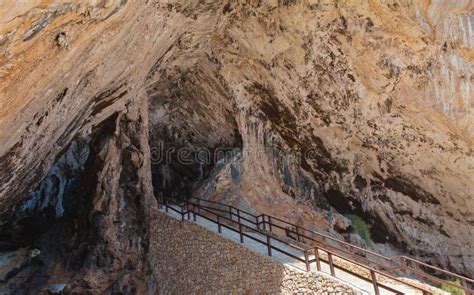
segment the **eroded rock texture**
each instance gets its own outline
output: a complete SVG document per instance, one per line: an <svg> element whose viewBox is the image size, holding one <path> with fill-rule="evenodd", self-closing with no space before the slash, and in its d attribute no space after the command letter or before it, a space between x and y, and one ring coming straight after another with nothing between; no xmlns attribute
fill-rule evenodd
<svg viewBox="0 0 474 295"><path fill-rule="evenodd" d="M25 203L36 212L48 208L48 213L35 213L46 226L36 238L26 241L17 231L4 231L6 249L40 247L36 260L44 269L44 280L34 285L37 290L60 279L76 290L137 292L154 286L151 276L145 276L148 238L146 217L153 208L152 180L156 194L192 195L232 202L246 209L277 214L309 227L331 231L327 216L333 211L360 215L370 224L375 242L391 244L403 251L469 276L474 275L474 225L473 86L473 1L228 1L76 1L72 5L46 1L3 1L0 18L0 210L5 224L23 224L20 217L27 212ZM58 246L68 235L78 237L70 248L83 254L71 266L63 256L41 245L42 238L59 223L64 230L55 242ZM87 139L87 158L70 178L58 177L55 172L79 140ZM181 161L176 151L186 147L185 158L199 158L203 150L217 156L205 161ZM75 177L81 177L79 193L60 193ZM62 267L47 265L41 257L54 257ZM74 208L62 217L60 208ZM162 154L173 149L172 155L164 160ZM339 224L344 224L343 217L335 214ZM80 280L71 270L82 271ZM7 283L22 273L9 276Z"/></svg>
<svg viewBox="0 0 474 295"><path fill-rule="evenodd" d="M74 293L101 292L144 293L148 279L146 275L146 255L148 248L148 211L157 204L152 195L152 187L149 167L144 163L149 163L148 134L146 117L146 100L138 100L133 104L143 102L141 106L127 105L125 111L112 116L95 128L89 138L73 141L66 153L53 167L48 175L24 201L4 214L1 226L2 240L2 250L9 250L4 254L2 263L3 281L2 292L23 293L28 294L49 285L62 285ZM30 253L23 254L26 248L33 248Z"/></svg>

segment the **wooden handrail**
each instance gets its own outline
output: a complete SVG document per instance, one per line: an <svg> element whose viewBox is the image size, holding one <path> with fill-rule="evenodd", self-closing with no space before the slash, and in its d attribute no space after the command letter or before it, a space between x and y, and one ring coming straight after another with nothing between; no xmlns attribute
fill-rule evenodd
<svg viewBox="0 0 474 295"><path fill-rule="evenodd" d="M465 285L460 286L450 281L442 279L422 271L416 271L415 274L436 283L443 283L460 288L466 291L470 292L474 291L467 286L467 282L474 285L474 280L468 278L442 269L414 259L404 256L400 256L389 258L369 250L364 249L332 237L321 233L309 230L303 228L275 217L272 217L272 220L276 220L297 228L306 232L314 234L322 237L325 239L331 240L349 247L366 253L389 261L393 265L394 261L400 260L400 265L398 266L386 266L366 257L361 256L357 253L349 252L341 248L337 248L326 243L325 246L347 254L350 256L356 256L371 263L389 271L399 270L412 271L405 262L410 261L419 266L422 266L445 274L459 279ZM287 230L300 236L302 236L299 232L291 229L284 228L281 226L273 224L276 227ZM304 238L316 242L320 242L308 236L304 236Z"/></svg>
<svg viewBox="0 0 474 295"><path fill-rule="evenodd" d="M374 252L351 244L328 235L311 230L309 230L279 218L272 216L272 220L278 221L290 226L290 229L285 229L300 236L302 235L299 232L292 230L291 226L299 229L305 232L307 232L338 243L366 254L369 254L387 261L392 265L390 266L386 266L365 257L361 256L357 253L350 253L351 255L355 255L363 259L368 260L372 263L391 271L398 269L407 271L409 270L407 266L404 262L408 260L414 263L452 277L458 278L462 282L468 282L474 286L474 280L428 264L406 256L387 257L383 255ZM416 274L427 279L440 283L445 283L462 289L466 291L474 292L466 286L459 286L450 281L439 278L422 271L417 271ZM325 243L327 246L347 253L348 252ZM400 266L393 266L393 262L398 261L400 261ZM305 236L305 238L315 241L311 237ZM274 224L272 225L277 227L279 226ZM279 228L284 229L280 225ZM438 278L435 280L432 278Z"/></svg>
<svg viewBox="0 0 474 295"><path fill-rule="evenodd" d="M324 244L323 243L323 242L318 241L311 237L301 234L296 231L288 230L289 231L293 233L297 233L297 239L299 243L300 239L301 238L305 238L304 239L313 241L314 243L318 244L319 247L324 248L331 248L335 251L343 252L345 254L353 258L355 257L356 255L357 259L361 259L369 263L373 264L382 269L385 269L391 271L401 268L399 267L390 267L368 258L363 256L357 255L347 250L341 249L330 245ZM285 228L279 225L273 224L273 226L279 228L283 230L287 230L287 228Z"/></svg>
<svg viewBox="0 0 474 295"><path fill-rule="evenodd" d="M268 255L272 257L272 249L276 250L288 256L305 263L308 271L310 267L310 261L308 257L308 250L315 249L316 253L318 248L308 248L305 249L274 237L263 231L251 227L241 223L239 223L231 218L228 218L201 206L201 205L187 201L182 201L183 206L175 203L181 210L178 210L168 205L168 202L165 202L166 209L170 209L175 212L179 213L181 216L181 220L184 221L184 217L187 213L189 220L191 211L194 215L197 215L217 223L218 227L218 232L221 233L221 226L224 226L229 229L240 233L241 241L243 243L243 236L246 236L267 246ZM305 259L303 259L275 246L271 242L272 239L276 240L295 249L303 251ZM242 226L250 230L257 232L267 238L265 242L245 233L242 230ZM328 253L329 263L332 276L335 276L334 265L332 259L333 254L341 259L348 260L338 255L327 250L323 250ZM239 228L238 232L235 228L222 224L220 221L222 218L233 223L237 223ZM217 217L215 221L201 214L202 211L209 213ZM375 290L377 290L378 286L376 279L372 279ZM362 267L370 270L371 269L355 262L351 262ZM418 287L412 286L415 288L423 291L423 294L427 294L426 291ZM411 286L410 284L400 281L405 284ZM199 208L199 212L196 212L196 208ZM269 222L271 222L271 218L269 218ZM191 210L188 207L191 206ZM360 277L366 280L366 278ZM394 278L392 279L396 280L398 279ZM390 276L383 274L388 277Z"/></svg>
<svg viewBox="0 0 474 295"><path fill-rule="evenodd" d="M218 214L209 210L206 208L202 208L200 209L204 211L210 213L233 223L236 223L241 226L265 236L266 237L270 237L271 239L290 246L298 250L303 251L310 248L303 248L299 246L287 243L287 242L279 238L278 238L258 229L253 228L245 224L239 223L237 223L239 222L234 220ZM198 213L199 216L202 216L202 214ZM198 207L200 205L194 204Z"/></svg>
<svg viewBox="0 0 474 295"><path fill-rule="evenodd" d="M271 255L273 249L306 264L307 271L309 270L311 262L315 261L308 258L308 251L315 248L311 247L303 248L285 241L267 233L266 225L268 225L268 231L273 233L273 227L281 229L295 234L299 242L301 238L318 243L319 249L366 269L390 278L417 289L422 290L425 295L427 291L403 281L397 279L388 274L372 268L370 266L361 264L352 259L361 259L378 267L389 271L400 270L409 271L434 282L447 284L466 291L470 294L474 294L472 290L467 285L467 283L474 284L474 280L462 276L405 256L399 256L391 258L354 245L322 233L304 228L274 216L263 214L257 216L253 214L229 205L193 197L189 199L197 200L197 204L188 200L179 200L183 206L177 202L173 202L176 206L180 207L181 211L167 205L168 200L170 199L166 198L166 210L170 209L180 214L182 221L187 213L189 219L192 212L195 220L196 214L218 224L218 232L224 226L240 234L242 243L244 237L250 238L267 246L268 252ZM407 261L445 274L460 279L463 285L459 286L450 281L445 280L424 272L420 267L412 268L406 263ZM390 262L390 267L353 252L335 247L324 242L325 239L330 240L361 252L375 256L384 260ZM302 251L305 258L303 259L292 254L271 244L271 239L287 245L297 250ZM242 228L256 232L266 237L266 241L260 240L242 231ZM238 229L222 224L221 218L237 225ZM217 221L202 215L201 211L203 211L216 216ZM227 210L204 205L200 202L205 202L226 208ZM321 242L306 234L312 234L324 238ZM393 266L393 262L399 260L401 265ZM350 257L344 257L335 251L342 252ZM243 223L243 220L256 227L255 228ZM316 259L317 267L320 268L318 256ZM282 223L287 226L280 226L277 222ZM242 214L250 216L249 218L243 217ZM231 217L237 216L237 221ZM259 227L263 225L263 232ZM212 210L222 213L220 215ZM189 209L184 211L184 206ZM229 218L222 215L228 214ZM193 210L189 210L190 205ZM254 221L248 218L256 219Z"/></svg>
<svg viewBox="0 0 474 295"><path fill-rule="evenodd" d="M195 199L231 208L237 211L248 215L256 219L257 227L261 224L268 224L270 229L273 225L274 226L287 230L289 230L278 225L271 221L278 221L290 226L289 231L297 234L297 237L302 236L298 231L298 229L322 237L323 239L327 239L364 253L369 254L387 261L392 265L390 266L384 265L353 252L347 252L346 250L340 249L330 245L325 245L350 255L355 255L379 267L391 271L398 270L408 270L407 266L404 262L408 260L423 267L431 269L459 279L465 284L468 282L474 285L474 280L468 278L445 270L414 259L406 256L398 256L390 258L372 251L356 246L328 235L311 230L306 229L297 225L276 217L264 214L257 216L253 214L228 205L212 201L205 200L193 197ZM449 281L441 279L424 272L417 271L416 274L439 283L440 282L456 286L458 286ZM393 262L399 260L400 262L400 266L393 266ZM308 236L305 236L305 238L318 242ZM292 231L291 227L295 227L297 231ZM261 222L257 222L259 218L263 218ZM470 289L464 286L466 291L470 291ZM255 223L247 219L248 222ZM218 210L216 207L211 209ZM432 278L437 278L436 281Z"/></svg>
<svg viewBox="0 0 474 295"><path fill-rule="evenodd" d="M386 277L390 279L391 280L398 282L423 292L423 294L427 294L430 293L430 292L420 287L404 281L385 273L375 269L359 263L350 259L348 259L339 255L338 254L331 251L324 249L320 249L323 251L327 253L328 255L328 259L330 264L334 264L330 261L332 261L332 256L336 256L338 258L343 260L360 267L369 271ZM313 248L314 252L319 250L318 246ZM333 273L333 271L330 272Z"/></svg>
<svg viewBox="0 0 474 295"><path fill-rule="evenodd" d="M195 197L191 197L188 199L193 199L198 200L201 202L205 202L218 205L220 206L224 206L228 208L232 208L232 209L237 211L241 213L238 214L242 213L255 218L259 217L251 213L240 209L233 206L217 202L203 199Z"/></svg>

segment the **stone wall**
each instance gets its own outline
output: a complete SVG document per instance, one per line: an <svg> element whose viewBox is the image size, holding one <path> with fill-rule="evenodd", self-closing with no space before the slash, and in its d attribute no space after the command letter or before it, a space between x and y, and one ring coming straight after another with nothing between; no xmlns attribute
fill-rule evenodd
<svg viewBox="0 0 474 295"><path fill-rule="evenodd" d="M152 228L152 235L150 248L149 275L154 275L157 289L159 294L251 294L259 293L274 294L303 294L307 293L318 294L363 294L343 282L318 272L305 272L290 268L270 258L257 253L188 221L180 222L158 212Z"/></svg>

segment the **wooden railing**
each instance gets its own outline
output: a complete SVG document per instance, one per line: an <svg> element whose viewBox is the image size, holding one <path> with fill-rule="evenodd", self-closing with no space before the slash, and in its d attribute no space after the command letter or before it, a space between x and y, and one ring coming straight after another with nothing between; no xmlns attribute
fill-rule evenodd
<svg viewBox="0 0 474 295"><path fill-rule="evenodd" d="M192 197L189 200L200 205L227 215L230 217L235 216L249 224L259 228L267 229L271 232L277 232L278 230L288 236L292 236L295 241L313 244L321 249L324 249L382 271L388 272L393 275L398 275L403 274L407 276L414 274L416 279L431 283L449 285L453 287L461 289L467 293L474 295L474 280L428 264L406 256L387 257L378 253L353 245L344 241L316 231L307 229L279 218L265 214L256 215L232 206L217 202ZM455 284L453 280L458 280L462 285Z"/></svg>
<svg viewBox="0 0 474 295"><path fill-rule="evenodd" d="M442 269L414 259L406 256L399 256L391 258L382 255L369 250L358 247L341 240L335 238L321 233L303 228L280 219L262 214L265 221L272 224L272 228L276 227L281 229L285 228L286 231L294 235L296 240L301 241L314 243L325 249L331 250L344 256L352 258L365 264L381 270L389 271L393 273L397 271L408 275L412 273L419 279L438 284L445 284L462 289L467 292L473 293L474 280ZM440 277L445 277L453 279L458 279L462 284L461 286L457 285L450 280L446 280Z"/></svg>
<svg viewBox="0 0 474 295"><path fill-rule="evenodd" d="M442 269L414 259L406 256L399 256L390 258L366 249L361 248L325 234L303 228L299 226L278 218L262 214L262 218L274 228L284 229L287 232L292 233L297 241L312 242L324 249L331 250L346 257L350 257L355 260L362 261L366 265L370 265L377 269L391 272L400 271L408 276L411 273L415 274L416 278L424 280L432 283L449 285L463 290L469 294L473 294L474 280ZM452 281L443 279L438 276L442 276L459 280L461 287Z"/></svg>
<svg viewBox="0 0 474 295"><path fill-rule="evenodd" d="M166 198L159 198L160 208L163 206L167 212L171 210L181 215L181 220L190 219L194 219L198 216L216 224L220 234L223 227L239 234L241 243L243 243L245 238L251 239L267 247L267 255L272 256L275 250L302 263L306 266L306 270L310 272L312 264L315 264L318 271L321 271L321 261L325 262L329 267L331 276L335 276L335 269L339 269L372 284L376 295L380 294L380 287L395 294L404 294L399 291L377 280L377 275L385 278L390 281L399 283L419 291L423 294L432 294L430 291L408 282L399 279L387 273L364 264L331 250L327 245L317 246L299 246L275 235L275 228L281 228L275 221L282 221L282 220L271 216L262 214L258 216L228 205L195 198L185 200L181 200ZM347 263L352 264L364 270L371 275L367 277L346 267ZM301 257L287 251L271 242L276 241L301 253ZM294 231L298 241L302 242L302 239L310 239L298 228ZM345 262L343 265L334 263L333 256ZM327 260L321 256L321 252L326 254ZM205 205L206 203L215 205L213 207ZM260 240L259 236L264 238Z"/></svg>

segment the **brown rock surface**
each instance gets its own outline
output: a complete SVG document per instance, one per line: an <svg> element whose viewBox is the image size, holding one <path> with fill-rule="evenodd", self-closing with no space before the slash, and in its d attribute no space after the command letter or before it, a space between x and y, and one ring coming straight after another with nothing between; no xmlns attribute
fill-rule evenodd
<svg viewBox="0 0 474 295"><path fill-rule="evenodd" d="M147 168L152 164L155 193L196 195L225 200L255 211L272 213L321 230L329 230L325 215L331 206L341 214L355 213L367 219L377 242L389 242L428 261L468 275L474 276L474 174L473 15L474 3L470 1L291 1L102 1L6 1L0 3L0 212L8 215L41 181L74 139L88 135L94 138L109 138L106 146L93 146L90 158L100 159L97 165L85 164L84 170L90 179L81 182L86 200L84 212L99 212L100 220L92 226L83 224L76 231L83 234L79 242L90 243L90 232L97 233L98 243L84 250L92 261L107 252L106 272L97 273L92 264L83 265L85 287L96 291L108 288L113 271L120 272L128 260L140 270L147 247L135 251L138 244L147 244L146 224L137 221L152 208L151 176ZM147 142L148 122L151 154L163 144L164 149L188 147L191 156L199 154L199 148L214 152L219 147L236 148L227 160L187 164L173 156L169 163L151 162ZM128 290L144 288L138 279L124 275ZM128 224L136 239L118 224ZM149 114L143 110L148 100Z"/></svg>

